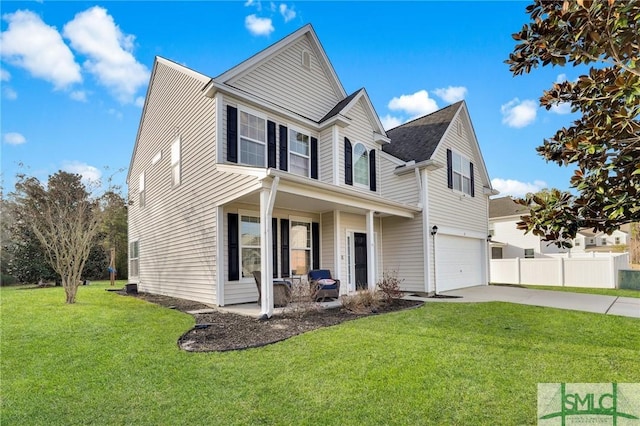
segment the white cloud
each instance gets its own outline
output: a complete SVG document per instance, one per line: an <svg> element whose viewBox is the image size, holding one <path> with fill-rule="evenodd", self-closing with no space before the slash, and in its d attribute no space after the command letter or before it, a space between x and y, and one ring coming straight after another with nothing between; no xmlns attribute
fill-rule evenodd
<svg viewBox="0 0 640 426"><path fill-rule="evenodd" d="M71 95L69 95L71 99L81 102L86 102L87 100L86 92L81 90L77 90L79 91L74 91L69 94Z"/></svg>
<svg viewBox="0 0 640 426"><path fill-rule="evenodd" d="M13 100L17 99L18 95L16 91L10 87L5 87L7 86L3 87L3 95L5 99L9 100Z"/></svg>
<svg viewBox="0 0 640 426"><path fill-rule="evenodd" d="M139 97L137 97L134 103L136 107L142 107L144 106L145 98L141 96Z"/></svg>
<svg viewBox="0 0 640 426"><path fill-rule="evenodd" d="M123 116L122 112L112 108L108 110L108 112L111 116L112 115L118 119L122 119L123 117Z"/></svg>
<svg viewBox="0 0 640 426"><path fill-rule="evenodd" d="M438 108L436 101L429 97L427 90L421 90L409 95L402 95L399 97L395 97L388 103L388 108L394 111L403 111L407 114L411 115L414 118L431 113L437 110Z"/></svg>
<svg viewBox="0 0 640 426"><path fill-rule="evenodd" d="M460 101L464 99L467 93L467 88L463 86L450 86L446 88L440 88L433 90L434 94L441 98L446 102L450 103L454 103Z"/></svg>
<svg viewBox="0 0 640 426"><path fill-rule="evenodd" d="M562 73L557 76L555 83L561 83L568 80L567 79L566 74Z"/></svg>
<svg viewBox="0 0 640 426"><path fill-rule="evenodd" d="M381 122L385 130L388 130L396 127L402 124L403 122L400 118L392 116L388 114L386 116L382 117L381 118Z"/></svg>
<svg viewBox="0 0 640 426"><path fill-rule="evenodd" d="M71 173L78 174L82 176L82 181L85 185L90 186L96 184L100 181L101 177L101 171L97 168L81 162L77 161L67 161L62 166L62 170Z"/></svg>
<svg viewBox="0 0 640 426"><path fill-rule="evenodd" d="M0 35L0 44L2 48L2 55L8 62L25 69L35 77L43 79L52 83L56 89L62 89L74 83L82 82L80 67L75 61L72 53L65 43L55 27L49 26L43 22L39 16L32 12L20 10L14 13L4 15L3 19L8 22L8 29Z"/></svg>
<svg viewBox="0 0 640 426"><path fill-rule="evenodd" d="M563 102L555 105L552 105L549 111L560 115L563 115L571 113L571 104L567 102Z"/></svg>
<svg viewBox="0 0 640 426"><path fill-rule="evenodd" d="M501 197L502 196L510 195L516 197L522 197L529 193L535 193L548 187L547 182L540 180L536 180L532 183L528 182L521 182L516 180L508 179L495 178L491 180L492 187L500 192Z"/></svg>
<svg viewBox="0 0 640 426"><path fill-rule="evenodd" d="M262 10L262 6L261 1L251 0L247 0L244 4L245 7L249 7L253 6L256 7L257 10L260 11Z"/></svg>
<svg viewBox="0 0 640 426"><path fill-rule="evenodd" d="M135 36L123 34L119 27L115 23L112 16L107 13L106 9L96 6L76 15L73 20L67 23L64 28L64 36L70 40L72 48L88 57L83 66L90 72L95 75L100 83L111 90L121 103L133 102L134 96L140 87L147 83L150 73L148 69L136 60L132 53Z"/></svg>
<svg viewBox="0 0 640 426"><path fill-rule="evenodd" d="M530 124L535 120L538 108L538 106L536 102L532 100L525 100L521 101L517 98L516 98L501 106L501 112L503 116L502 123L508 125L509 127L520 128L524 127Z"/></svg>
<svg viewBox="0 0 640 426"><path fill-rule="evenodd" d="M296 13L294 9L289 7L285 4L283 3L279 5L279 9L280 13L283 17L285 23L290 21L296 17Z"/></svg>
<svg viewBox="0 0 640 426"><path fill-rule="evenodd" d="M11 76L9 72L4 69L0 69L0 81L9 81L11 78Z"/></svg>
<svg viewBox="0 0 640 426"><path fill-rule="evenodd" d="M245 19L245 26L253 36L267 36L271 34L274 30L271 18L262 18L258 17L254 14L248 15Z"/></svg>
<svg viewBox="0 0 640 426"><path fill-rule="evenodd" d="M10 133L5 133L3 138L5 143L7 144L14 145L18 145L26 143L26 139L22 134L14 132L8 132Z"/></svg>

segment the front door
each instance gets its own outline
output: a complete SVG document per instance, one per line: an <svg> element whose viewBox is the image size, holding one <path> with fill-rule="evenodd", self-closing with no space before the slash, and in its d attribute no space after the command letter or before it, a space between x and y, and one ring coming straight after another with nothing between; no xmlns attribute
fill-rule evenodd
<svg viewBox="0 0 640 426"><path fill-rule="evenodd" d="M356 287L356 290L360 290L367 289L367 240L366 242L367 235L364 233L354 233L354 271Z"/></svg>

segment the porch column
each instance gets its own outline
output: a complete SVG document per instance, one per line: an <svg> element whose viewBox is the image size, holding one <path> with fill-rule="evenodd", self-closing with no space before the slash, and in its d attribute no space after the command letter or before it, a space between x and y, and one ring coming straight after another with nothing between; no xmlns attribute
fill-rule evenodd
<svg viewBox="0 0 640 426"><path fill-rule="evenodd" d="M273 291L272 258L272 252L271 215L268 210L269 189L263 188L260 193L260 242L261 254L260 259L261 269L261 316L269 318L273 315Z"/></svg>
<svg viewBox="0 0 640 426"><path fill-rule="evenodd" d="M422 231L423 249L424 291L428 293L430 292L433 285L433 275L432 270L435 266L435 264L432 241L430 233L431 227L431 223L429 215L428 180L428 172L426 168L422 168L419 172L416 168L416 176L420 197L420 201L422 205Z"/></svg>
<svg viewBox="0 0 640 426"><path fill-rule="evenodd" d="M373 292L376 288L377 268L377 260L375 256L376 252L375 248L374 219L374 211L370 210L366 212L367 245L367 261L368 265L367 274L367 281L369 290Z"/></svg>
<svg viewBox="0 0 640 426"><path fill-rule="evenodd" d="M260 192L260 228L261 242L260 246L261 250L261 316L264 318L271 318L273 315L274 304L273 295L273 271L272 267L273 263L272 242L272 213L280 177L276 177L272 183L271 188L263 188Z"/></svg>

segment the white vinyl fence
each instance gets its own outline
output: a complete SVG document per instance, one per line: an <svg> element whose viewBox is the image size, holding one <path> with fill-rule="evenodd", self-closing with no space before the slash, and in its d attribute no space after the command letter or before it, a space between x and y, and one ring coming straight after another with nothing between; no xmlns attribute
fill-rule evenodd
<svg viewBox="0 0 640 426"><path fill-rule="evenodd" d="M594 256L565 257L559 256L545 258L525 259L521 258L507 259L490 259L490 282L506 284L521 284L600 288L617 288L618 273L619 269L627 269L629 264L629 253Z"/></svg>

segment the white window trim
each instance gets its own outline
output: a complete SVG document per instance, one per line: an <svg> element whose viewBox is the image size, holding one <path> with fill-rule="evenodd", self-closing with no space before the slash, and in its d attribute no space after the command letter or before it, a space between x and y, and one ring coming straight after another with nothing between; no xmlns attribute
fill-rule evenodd
<svg viewBox="0 0 640 426"><path fill-rule="evenodd" d="M311 135L309 132L301 130L302 129L292 126L288 126L288 144L287 142L288 168L290 173L295 174L299 176L310 177L311 171ZM291 143L290 132L292 131L308 136L308 141L309 155L307 156L291 151ZM307 176L291 172L291 155L307 158Z"/></svg>
<svg viewBox="0 0 640 426"><path fill-rule="evenodd" d="M256 110L238 105L237 128L237 147L238 163L254 167L267 167L268 157L267 147L268 143L268 130L267 123L268 121L267 116ZM264 120L264 130L265 138L264 142L248 137L242 136L241 129L241 115L243 112ZM260 165L255 165L243 162L242 159L241 139L243 138L252 142L263 145L264 153L264 164Z"/></svg>
<svg viewBox="0 0 640 426"><path fill-rule="evenodd" d="M464 196L471 196L471 186L472 182L470 171L470 166L466 168L462 167L462 173L456 172L454 164L455 164L455 155L459 156L467 164L472 164L471 159L460 153L452 149L452 159L451 169L452 167L453 191L454 191ZM456 174L460 176L461 189L456 188L455 183L455 176ZM464 192L464 178L469 179L469 192Z"/></svg>
<svg viewBox="0 0 640 426"><path fill-rule="evenodd" d="M242 255L243 248L258 248L260 251L260 255L262 258L261 246L247 246L243 245L242 240L242 236L241 232L242 228L242 217L244 216L256 218L260 224L260 214L258 211L244 210L238 210L238 246L239 250L238 250L240 273L240 280L252 280L252 277L243 276L243 272ZM262 240L262 235L259 235L261 242Z"/></svg>
<svg viewBox="0 0 640 426"><path fill-rule="evenodd" d="M293 273L292 263L291 259L293 250L307 250L309 253L309 269L313 269L313 230L312 225L313 221L310 217L290 216L288 217L289 221L289 269L290 277ZM294 221L309 224L309 247L302 248L302 247L293 247L292 230Z"/></svg>
<svg viewBox="0 0 640 426"><path fill-rule="evenodd" d="M176 187L180 185L182 180L181 153L181 139L178 135L174 140L171 145L171 179L172 187ZM175 147L175 146L177 146L177 151Z"/></svg>
<svg viewBox="0 0 640 426"><path fill-rule="evenodd" d="M371 150L367 149L366 145L364 143L356 141L353 145L352 150L352 181L354 186L359 188L370 189L370 162L369 158ZM355 150L358 145L362 145L367 155L366 160L367 172L366 176L367 180L366 184L361 183L356 181L356 157Z"/></svg>

